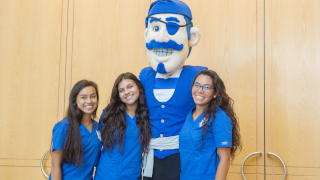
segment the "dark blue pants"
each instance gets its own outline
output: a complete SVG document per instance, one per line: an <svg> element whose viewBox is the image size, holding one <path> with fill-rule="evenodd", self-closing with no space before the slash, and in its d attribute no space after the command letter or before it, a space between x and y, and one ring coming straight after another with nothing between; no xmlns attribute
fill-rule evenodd
<svg viewBox="0 0 320 180"><path fill-rule="evenodd" d="M155 156L154 157L154 163L153 174L152 178L147 177L143 177L143 180L180 180L181 165L180 158L180 153L178 153L169 156L163 159L160 159Z"/></svg>

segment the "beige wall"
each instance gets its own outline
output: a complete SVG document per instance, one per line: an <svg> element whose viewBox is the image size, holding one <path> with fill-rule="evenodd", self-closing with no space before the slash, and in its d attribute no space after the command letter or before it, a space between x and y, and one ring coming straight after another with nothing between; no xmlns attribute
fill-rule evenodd
<svg viewBox="0 0 320 180"><path fill-rule="evenodd" d="M245 157L256 150L264 154L248 159L244 171L247 179L275 179L281 179L283 172L281 163L276 159L265 154L270 151L280 156L288 167L287 172L289 180L312 179L320 179L320 167L319 160L320 143L314 139L319 136L320 80L320 22L320 2L313 0L226 0L222 1L206 0L185 0L192 10L194 18L193 24L201 30L201 39L187 60L186 64L206 66L218 72L226 84L228 94L234 99L236 112L239 117L243 142L243 149L233 162L228 175L228 179L241 179L240 167ZM143 38L144 20L150 4L154 0L95 0L91 1L77 0L46 1L38 0L22 1L16 0L10 1L0 0L0 81L1 92L0 105L1 118L0 125L0 179L46 179L40 171L40 160L44 152L49 149L53 125L63 118L71 88L79 80L84 78L98 82L101 100L98 111L98 116L107 104L115 78L122 72L130 71L137 75L143 67L148 66ZM50 173L50 154L45 160L46 172Z"/></svg>

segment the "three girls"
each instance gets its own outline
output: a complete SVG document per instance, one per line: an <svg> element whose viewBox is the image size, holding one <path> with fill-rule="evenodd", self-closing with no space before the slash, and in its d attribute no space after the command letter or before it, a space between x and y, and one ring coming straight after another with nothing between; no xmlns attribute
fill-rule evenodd
<svg viewBox="0 0 320 180"><path fill-rule="evenodd" d="M83 80L78 82L71 91L67 117L55 125L53 132L52 149L52 164L51 179L92 179L93 167L97 165L99 155L102 146L102 151L95 175L95 180L106 179L141 179L141 171L142 153L146 151L151 138L151 133L149 119L149 114L146 104L144 89L139 80L132 73L124 73L117 78L113 87L110 102L103 112L99 120L100 125L90 118L95 117L99 98L96 84L90 81ZM241 148L241 143L238 120L233 110L233 100L227 95L225 85L216 72L209 70L203 70L196 76L192 86L192 96L196 106L189 114L180 133L180 140L181 172L180 176L182 180L191 178L225 180L229 169L230 159L234 158L235 151ZM100 140L102 136L102 144Z"/></svg>

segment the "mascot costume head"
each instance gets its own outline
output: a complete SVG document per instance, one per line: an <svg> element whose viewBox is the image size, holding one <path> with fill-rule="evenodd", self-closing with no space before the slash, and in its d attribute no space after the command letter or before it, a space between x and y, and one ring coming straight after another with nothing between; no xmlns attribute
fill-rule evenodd
<svg viewBox="0 0 320 180"><path fill-rule="evenodd" d="M151 4L146 21L146 28L144 33L144 37L146 44L148 59L152 68L157 72L164 75L170 75L183 66L185 61L191 52L191 48L199 42L200 38L200 33L199 28L193 27L191 10L184 2L177 0L157 0Z"/></svg>

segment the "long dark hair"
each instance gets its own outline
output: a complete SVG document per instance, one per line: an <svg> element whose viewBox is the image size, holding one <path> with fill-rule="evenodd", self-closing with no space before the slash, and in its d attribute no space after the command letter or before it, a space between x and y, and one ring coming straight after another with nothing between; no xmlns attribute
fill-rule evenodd
<svg viewBox="0 0 320 180"><path fill-rule="evenodd" d="M111 95L110 102L106 108L106 116L102 118L104 125L101 132L102 135L103 149L112 150L115 146L119 146L119 150L121 153L124 143L124 136L126 128L126 105L121 100L119 96L118 87L119 83L124 79L128 79L133 80L138 87L139 91L138 105L135 113L136 115L136 124L139 129L139 144L142 144L141 148L141 152L147 152L147 148L152 137L149 119L149 112L147 108L145 92L143 86L136 76L130 72L126 72L118 76L114 84Z"/></svg>
<svg viewBox="0 0 320 180"><path fill-rule="evenodd" d="M213 120L217 117L215 116L216 112L216 108L219 107L226 113L233 123L232 136L231 161L232 159L233 161L236 150L239 149L241 152L242 146L241 137L240 133L240 129L238 119L233 109L233 107L234 101L230 98L226 92L226 89L224 83L215 71L209 70L203 70L197 74L194 81L195 81L198 76L200 75L204 75L208 76L212 79L212 83L214 90L216 94L216 98L212 98L212 100L210 101L208 106L204 113L204 119L202 135L202 140L204 140L204 137L207 130L207 124L212 116L213 116ZM212 129L212 125L213 121L211 121L210 126Z"/></svg>
<svg viewBox="0 0 320 180"><path fill-rule="evenodd" d="M64 145L62 156L62 162L76 164L79 166L82 164L82 158L83 154L81 138L80 129L81 121L83 117L83 111L78 108L77 103L77 96L81 90L85 88L86 87L91 86L95 88L96 92L97 99L97 103L99 102L99 96L97 84L91 81L85 80L81 80L75 84L72 89L70 95L69 100L69 104L67 112L66 118L68 118L69 125L67 133L67 136ZM97 108L94 110L92 114L92 118L96 118L96 112L98 107L98 103Z"/></svg>

